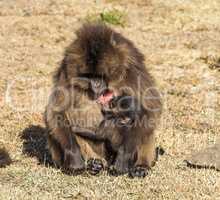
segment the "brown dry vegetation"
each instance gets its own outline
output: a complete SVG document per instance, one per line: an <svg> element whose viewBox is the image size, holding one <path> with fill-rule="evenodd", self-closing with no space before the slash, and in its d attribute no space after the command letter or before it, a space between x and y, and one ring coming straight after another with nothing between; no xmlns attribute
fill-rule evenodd
<svg viewBox="0 0 220 200"><path fill-rule="evenodd" d="M0 113L0 144L5 146L9 150L14 162L11 166L0 170L0 200L15 199L52 199L184 199L220 199L220 172L204 169L192 169L187 167L183 160L191 153L214 143L219 136L220 130L220 74L219 70L220 62L220 0L209 1L203 0L144 0L140 1L136 0L123 1L115 0L104 1L56 0L1 0L0 5ZM164 98L164 111L161 125L157 132L157 144L161 146L166 150L166 154L160 158L156 165L145 179L130 179L125 176L119 177L108 176L105 172L98 176L92 176L85 174L75 177L62 174L58 169L47 167L48 163L44 137L40 134L44 133L42 115L47 98L46 92L51 85L51 79L52 73L61 60L64 49L74 37L74 31L84 22L88 15L95 15L110 9L117 9L126 15L126 22L124 26L114 26L114 28L132 40L142 50L146 57L146 64L156 79Z"/></svg>

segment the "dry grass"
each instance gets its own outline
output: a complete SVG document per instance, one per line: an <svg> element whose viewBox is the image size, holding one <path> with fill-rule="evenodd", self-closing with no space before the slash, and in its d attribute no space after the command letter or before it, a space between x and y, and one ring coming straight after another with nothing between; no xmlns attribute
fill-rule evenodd
<svg viewBox="0 0 220 200"><path fill-rule="evenodd" d="M0 142L10 150L14 163L5 169L0 169L0 199L4 200L15 199L101 199L211 199L220 199L220 173L213 170L187 168L183 161L189 153L203 148L214 143L220 131L220 96L219 92L220 80L220 73L218 69L220 54L220 4L219 0L206 1L202 0L183 1L179 0L123 1L113 1L103 2L68 0L63 1L23 0L12 1L2 0L0 6L0 88L1 95L0 102ZM157 132L157 143L165 149L166 153L152 170L149 176L142 180L132 179L125 177L110 177L104 173L99 176L90 176L86 174L75 177L64 175L60 171L48 166L47 153L39 153L45 149L45 141L38 135L44 132L42 114L47 98L46 94L51 84L51 77L52 73L59 63L64 49L74 37L74 32L81 24L89 13L100 13L106 9L116 9L127 13L127 22L125 27L114 27L119 31L131 39L142 50L146 57L146 63L150 70L157 80L159 88L163 92L165 108L161 125ZM32 152L28 155L23 153ZM15 83L11 81L16 78Z"/></svg>

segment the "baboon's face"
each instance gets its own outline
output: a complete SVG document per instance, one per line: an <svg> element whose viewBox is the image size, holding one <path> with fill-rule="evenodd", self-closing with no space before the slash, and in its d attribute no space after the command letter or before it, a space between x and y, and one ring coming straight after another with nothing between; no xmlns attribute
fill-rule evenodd
<svg viewBox="0 0 220 200"><path fill-rule="evenodd" d="M117 58L116 56L116 59L114 61L108 60L103 60L103 65L99 65L99 70L103 72L105 78L106 84L107 82L108 93L105 93L105 94L104 98L109 99L111 95L112 97L112 98L117 96L120 95L120 92L119 92L122 88L122 83L125 79L127 71L126 72L126 68L121 65L120 62L116 62ZM112 57L111 59L113 59ZM109 93L110 92L112 93ZM105 103L105 100L104 101Z"/></svg>
<svg viewBox="0 0 220 200"><path fill-rule="evenodd" d="M106 29L103 25L94 30L92 29L88 29L85 27L77 34L78 38L75 43L75 52L71 54L73 55L77 54L78 56L75 60L71 61L75 63L78 61L75 69L78 77L84 76L89 79L90 89L93 93L95 98L105 102L112 97L113 93L115 96L120 89L122 83L126 78L128 71L129 64L132 59L129 57L130 53L129 47L129 42L123 38L118 34L113 32L111 29ZM99 99L99 97L103 97L103 99Z"/></svg>
<svg viewBox="0 0 220 200"><path fill-rule="evenodd" d="M82 78L87 80L89 91L89 96L94 100L98 100L102 104L107 104L116 95L118 90L120 90L120 84L124 79L127 73L126 69L127 69L124 65L124 59L121 52L117 51L116 47L111 46L106 50L101 53L98 57L98 60L91 59L91 55L84 54L85 56L82 64L78 66L78 77ZM88 56L90 59L86 59Z"/></svg>
<svg viewBox="0 0 220 200"><path fill-rule="evenodd" d="M113 97L113 91L110 91L108 87L108 82L105 76L99 75L101 74L87 73L83 73L77 78L77 82L76 84L80 86L80 88L86 91L87 91L89 97L93 100L94 100L103 105L106 104L108 104Z"/></svg>

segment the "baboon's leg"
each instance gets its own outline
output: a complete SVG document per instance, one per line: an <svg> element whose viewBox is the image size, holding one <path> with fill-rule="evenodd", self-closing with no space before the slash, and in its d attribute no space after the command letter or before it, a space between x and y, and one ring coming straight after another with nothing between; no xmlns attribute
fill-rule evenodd
<svg viewBox="0 0 220 200"><path fill-rule="evenodd" d="M81 136L76 136L77 141L79 145L82 155L85 160L87 164L87 170L93 175L98 173L103 169L107 167L105 142L102 142L94 141L80 137Z"/></svg>
<svg viewBox="0 0 220 200"><path fill-rule="evenodd" d="M153 133L148 135L147 135L144 137L142 137L141 141L137 147L137 159L134 165L134 166L130 171L130 176L133 177L145 177L147 174L147 170L155 164L156 155L155 144L155 137Z"/></svg>
<svg viewBox="0 0 220 200"><path fill-rule="evenodd" d="M123 139L123 141L117 150L117 153L114 164L113 165L110 170L110 173L114 175L124 174L128 172L131 167L133 166L135 157L135 151L137 144L137 142L135 136L134 137L135 132L133 130L131 131L125 132L124 135L126 135Z"/></svg>
<svg viewBox="0 0 220 200"><path fill-rule="evenodd" d="M52 159L54 163L57 167L61 167L61 166L63 162L63 152L60 145L57 140L56 140L51 136L53 135L48 135L48 140L47 138L48 146L49 150L52 157Z"/></svg>
<svg viewBox="0 0 220 200"><path fill-rule="evenodd" d="M155 162L156 155L155 142L155 138L154 134L152 134L143 138L143 142L137 149L137 160L135 164L136 165L145 165L149 167L150 167L154 166Z"/></svg>
<svg viewBox="0 0 220 200"><path fill-rule="evenodd" d="M58 127L54 129L50 133L49 137L48 142L51 154L53 159L56 163L56 164L60 166L67 172L72 172L84 169L84 161L81 154L79 146L77 143L75 136L71 133L69 129L65 127Z"/></svg>
<svg viewBox="0 0 220 200"><path fill-rule="evenodd" d="M128 172L130 167L132 164L132 162L134 155L133 151L128 151L124 148L127 148L123 145L121 146L120 146L117 152L117 155L114 163L112 167L111 165L110 172L110 174L114 175L118 175L127 173Z"/></svg>
<svg viewBox="0 0 220 200"><path fill-rule="evenodd" d="M89 160L91 158L96 158L102 160L105 162L106 151L104 142L93 141L79 136L76 136L77 143L78 143L83 157L85 160Z"/></svg>
<svg viewBox="0 0 220 200"><path fill-rule="evenodd" d="M98 130L94 133L85 129L81 129L82 132L79 135L77 131L76 134L77 141L79 145L83 156L86 161L90 160L91 162L91 159L96 160L101 160L105 168L107 165L107 161L109 165L112 161L111 160L113 156L112 157L111 151L117 151L122 141L122 137L117 127L115 127L113 122L111 121L113 120L106 120L100 125L99 130ZM111 150L109 149L107 150L108 147L106 145L107 140L111 145Z"/></svg>

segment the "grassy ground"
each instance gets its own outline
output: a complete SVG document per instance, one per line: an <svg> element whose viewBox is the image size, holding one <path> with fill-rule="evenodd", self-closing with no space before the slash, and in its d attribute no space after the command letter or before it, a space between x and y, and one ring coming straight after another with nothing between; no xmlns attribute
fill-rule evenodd
<svg viewBox="0 0 220 200"><path fill-rule="evenodd" d="M203 0L165 0L157 0L89 1L65 0L61 1L49 0L19 0L15 1L3 0L0 3L0 109L0 145L6 146L15 162L10 166L4 169L0 169L0 200L19 199L97 199L101 200L108 199L220 199L220 173L213 170L187 168L183 160L191 153L214 143L219 136L220 130L220 25L220 0L209 1ZM74 37L74 32L84 21L88 20L88 16L98 17L108 23L117 22L113 27L132 40L145 53L147 66L156 79L164 98L164 111L161 125L157 132L157 144L161 146L166 150L166 154L162 157L146 178L142 180L136 179L129 179L125 176L115 178L109 176L104 173L98 176L92 176L85 174L75 177L68 176L53 168L47 167L42 163L46 160L41 153L45 147L45 140L38 135L45 131L42 119L42 113L47 100L47 92L51 85L51 79L52 73L61 60L64 49ZM41 165L37 159L21 152L28 152L40 159ZM114 16L115 9L120 17Z"/></svg>

